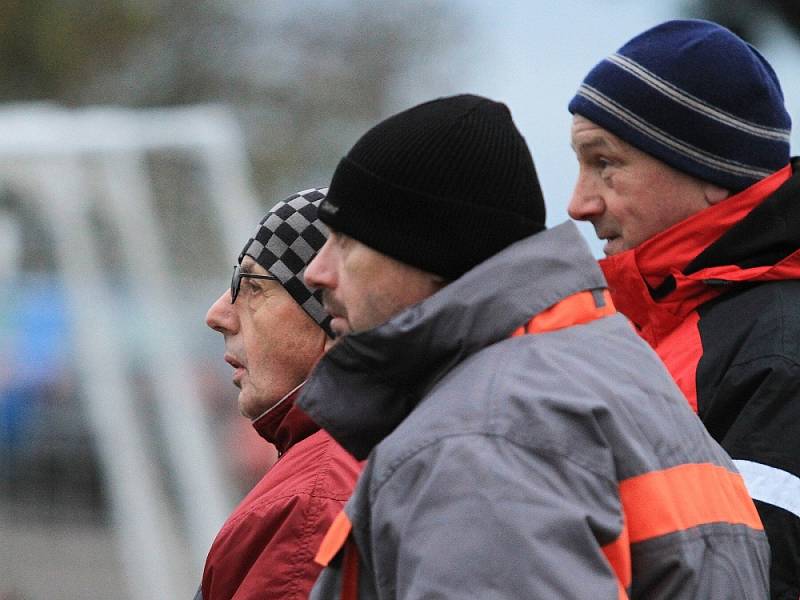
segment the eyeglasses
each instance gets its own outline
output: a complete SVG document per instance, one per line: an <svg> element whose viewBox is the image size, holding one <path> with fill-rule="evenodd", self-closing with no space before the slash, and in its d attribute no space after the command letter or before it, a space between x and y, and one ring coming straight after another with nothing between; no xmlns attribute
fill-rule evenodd
<svg viewBox="0 0 800 600"><path fill-rule="evenodd" d="M279 281L278 277L271 275L265 275L241 271L241 265L234 265L231 283L231 304L235 303L240 291L241 279L244 278L248 278L270 280Z"/></svg>

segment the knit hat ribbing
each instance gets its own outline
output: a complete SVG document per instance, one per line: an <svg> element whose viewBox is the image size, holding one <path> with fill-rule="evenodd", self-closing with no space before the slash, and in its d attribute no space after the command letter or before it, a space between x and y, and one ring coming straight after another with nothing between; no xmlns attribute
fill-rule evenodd
<svg viewBox="0 0 800 600"><path fill-rule="evenodd" d="M661 24L635 37L592 69L569 104L569 112L583 116L634 146L681 171L735 192L740 191L788 164L791 120L785 108L779 81L771 66L757 50L726 29L714 23L700 20L676 20Z"/></svg>
<svg viewBox="0 0 800 600"><path fill-rule="evenodd" d="M434 100L414 107L388 118L364 134L340 162L334 174L326 200L320 206L320 219L332 228L400 261L452 280L512 243L544 229L545 209L532 158L524 139L515 126L506 105L473 95L463 95Z"/></svg>
<svg viewBox="0 0 800 600"><path fill-rule="evenodd" d="M260 222L253 236L245 245L238 259L239 265L246 254L278 279L285 289L300 306L330 337L334 337L330 327L331 318L322 307L322 290L315 290L307 286L303 276L306 268L327 240L330 233L318 217L318 208L325 196L327 189L312 188L294 194L285 200L276 204Z"/></svg>

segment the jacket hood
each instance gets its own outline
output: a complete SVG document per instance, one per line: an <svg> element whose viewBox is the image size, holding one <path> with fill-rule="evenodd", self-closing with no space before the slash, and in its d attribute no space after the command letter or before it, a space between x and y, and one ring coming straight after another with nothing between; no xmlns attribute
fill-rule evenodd
<svg viewBox="0 0 800 600"><path fill-rule="evenodd" d="M632 249L599 261L608 282L616 307L641 329L652 328L644 336L653 342L667 333L697 306L733 288L738 284L800 277L800 162L795 162L743 191L710 208L699 212Z"/></svg>
<svg viewBox="0 0 800 600"><path fill-rule="evenodd" d="M590 250L574 225L569 222L521 240L480 264L427 299L404 310L385 323L370 330L345 336L320 360L297 404L357 458L362 459L411 412L427 389L454 366L475 352L505 338L535 315L566 297L580 291L605 287L605 281L595 261L586 260Z"/></svg>

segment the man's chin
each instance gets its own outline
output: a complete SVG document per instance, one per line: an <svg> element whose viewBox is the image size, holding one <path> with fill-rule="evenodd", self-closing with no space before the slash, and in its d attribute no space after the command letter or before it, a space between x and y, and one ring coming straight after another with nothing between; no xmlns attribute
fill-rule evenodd
<svg viewBox="0 0 800 600"><path fill-rule="evenodd" d="M239 410L241 416L251 421L256 421L267 412L268 408L261 409L263 408L244 407L240 405Z"/></svg>
<svg viewBox="0 0 800 600"><path fill-rule="evenodd" d="M246 392L240 391L238 399L238 409L240 414L244 417L251 420L255 419L265 411L260 407L259 403L255 402Z"/></svg>
<svg viewBox="0 0 800 600"><path fill-rule="evenodd" d="M625 250L623 238L619 237L612 238L608 238L603 248L603 251L606 257L609 257L620 253Z"/></svg>

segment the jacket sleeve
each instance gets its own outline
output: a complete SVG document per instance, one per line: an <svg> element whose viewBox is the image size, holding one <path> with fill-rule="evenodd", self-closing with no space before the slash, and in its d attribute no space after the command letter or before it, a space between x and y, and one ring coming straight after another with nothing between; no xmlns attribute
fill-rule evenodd
<svg viewBox="0 0 800 600"><path fill-rule="evenodd" d="M320 567L312 560L319 543L333 519L341 510L343 501L300 493L276 499L268 504L256 507L235 521L227 523L213 544L207 560L202 582L202 600L283 600L307 598Z"/></svg>
<svg viewBox="0 0 800 600"><path fill-rule="evenodd" d="M770 573L771 595L772 600L798 600L800 596L800 366L784 357L769 356L735 366L728 370L715 395L726 402L736 416L720 444L732 457L743 478L760 514L770 544L772 560Z"/></svg>
<svg viewBox="0 0 800 600"><path fill-rule="evenodd" d="M615 484L559 456L538 454L500 437L474 434L442 438L406 460L376 492L372 503L371 532L372 561L379 586L398 599L439 598L548 599L580 599L617 598L618 588L616 577L603 553L599 538L614 539L621 528L621 512Z"/></svg>

